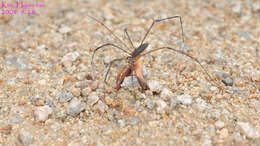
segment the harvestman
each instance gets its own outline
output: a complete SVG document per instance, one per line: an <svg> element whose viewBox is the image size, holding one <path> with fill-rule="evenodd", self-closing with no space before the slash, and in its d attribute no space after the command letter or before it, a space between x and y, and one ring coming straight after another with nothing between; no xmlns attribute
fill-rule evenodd
<svg viewBox="0 0 260 146"><path fill-rule="evenodd" d="M146 48L147 48L149 44L144 42L149 33L154 25L159 22L178 18L180 22L181 26L181 29L182 41L184 45L184 34L182 24L182 20L181 16L171 16L173 17L168 17L163 19L159 19L153 20L153 21L142 40L140 44L137 48L133 45L132 41L128 33L127 29L124 29L124 33L125 33L129 42L134 50L133 52L130 52L116 45L111 43L107 43L100 46L95 49L93 55L92 54L91 64L93 64L93 59L96 52L97 51L102 48L106 46L111 46L122 51L128 55L127 57L118 58L113 60L109 62L109 66L107 72L106 71L104 82L106 83L107 76L113 63L117 61L127 60L127 62L120 71L117 76L115 85L112 87L118 90L121 88L122 81L123 82L126 76L136 76L141 87L144 90L148 89L147 83L144 81L142 66L140 60L141 57L153 52L164 49L172 50L173 51L184 55L190 58L199 64L203 70L206 75L212 80L214 79L209 75L207 71L197 59L184 52L180 50L177 50L173 48L169 47L161 47L154 49L151 50L145 53L143 53ZM88 15L87 16L99 23L103 26L121 43L129 50L131 49L120 39L113 33L111 29L110 29L103 23L92 16ZM219 87L219 84L216 85ZM216 84L215 80L214 81Z"/></svg>

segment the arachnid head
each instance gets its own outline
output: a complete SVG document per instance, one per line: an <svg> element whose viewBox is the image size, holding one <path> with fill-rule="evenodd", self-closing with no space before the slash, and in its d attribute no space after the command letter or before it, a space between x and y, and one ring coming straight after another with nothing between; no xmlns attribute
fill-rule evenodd
<svg viewBox="0 0 260 146"><path fill-rule="evenodd" d="M138 56L140 54L147 48L149 44L148 43L144 43L142 44L132 52L131 57L134 58Z"/></svg>

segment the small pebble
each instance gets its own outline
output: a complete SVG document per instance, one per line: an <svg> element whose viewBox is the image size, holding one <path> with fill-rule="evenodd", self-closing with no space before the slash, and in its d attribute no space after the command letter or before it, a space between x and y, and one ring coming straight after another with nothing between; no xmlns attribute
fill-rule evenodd
<svg viewBox="0 0 260 146"><path fill-rule="evenodd" d="M256 1L252 3L252 8L254 12L260 11L260 1ZM260 56L260 55L259 54L259 56Z"/></svg>
<svg viewBox="0 0 260 146"><path fill-rule="evenodd" d="M36 118L39 122L43 122L47 120L50 115L51 115L53 111L52 110L49 106L46 105L44 106L37 107L34 113L36 117Z"/></svg>
<svg viewBox="0 0 260 146"><path fill-rule="evenodd" d="M81 92L80 88L78 88L72 87L70 90L70 91L75 97L79 97L81 93Z"/></svg>
<svg viewBox="0 0 260 146"><path fill-rule="evenodd" d="M234 6L232 7L232 11L235 13L240 14L242 10L242 6L241 2L239 2Z"/></svg>
<svg viewBox="0 0 260 146"><path fill-rule="evenodd" d="M121 85L121 87L133 87L137 85L138 84L138 80L136 76L129 76L127 77L126 77Z"/></svg>
<svg viewBox="0 0 260 146"><path fill-rule="evenodd" d="M149 89L154 92L159 93L161 91L161 87L159 81L155 80L149 80L147 84L148 84Z"/></svg>
<svg viewBox="0 0 260 146"><path fill-rule="evenodd" d="M129 119L129 123L132 125L135 125L139 123L140 119L136 117L132 117Z"/></svg>
<svg viewBox="0 0 260 146"><path fill-rule="evenodd" d="M91 92L91 88L89 87L82 89L82 96L85 97L89 96Z"/></svg>
<svg viewBox="0 0 260 146"><path fill-rule="evenodd" d="M157 109L156 107L157 112L162 114L163 112L164 114L167 107L167 103L165 101L161 100L157 100L156 103Z"/></svg>
<svg viewBox="0 0 260 146"><path fill-rule="evenodd" d="M60 28L59 31L60 33L65 34L69 33L71 30L72 29L66 26L64 26Z"/></svg>
<svg viewBox="0 0 260 146"><path fill-rule="evenodd" d="M223 128L225 124L223 123L225 122L223 122L219 120L215 122L215 124L216 128L220 128L219 129Z"/></svg>
<svg viewBox="0 0 260 146"><path fill-rule="evenodd" d="M229 133L227 128L224 128L220 130L219 132L220 134L219 133L219 138L222 139L228 137Z"/></svg>
<svg viewBox="0 0 260 146"><path fill-rule="evenodd" d="M120 119L117 121L120 126L120 127L124 127L126 124L125 120L124 119Z"/></svg>
<svg viewBox="0 0 260 146"><path fill-rule="evenodd" d="M76 51L68 53L62 58L62 61L61 61L65 67L70 67L72 64L72 62L76 61L80 55L80 53Z"/></svg>
<svg viewBox="0 0 260 146"><path fill-rule="evenodd" d="M52 130L56 132L60 130L61 126L58 122L51 125Z"/></svg>
<svg viewBox="0 0 260 146"><path fill-rule="evenodd" d="M23 42L19 45L21 45L22 49L27 49L28 48L28 44L25 42Z"/></svg>
<svg viewBox="0 0 260 146"><path fill-rule="evenodd" d="M65 102L69 102L73 97L73 96L70 92L64 91L62 92L58 95L59 99L60 102L64 103Z"/></svg>
<svg viewBox="0 0 260 146"><path fill-rule="evenodd" d="M230 77L226 77L221 81L227 86L232 86L233 84L233 79Z"/></svg>
<svg viewBox="0 0 260 146"><path fill-rule="evenodd" d="M75 116L79 114L80 112L84 110L85 104L80 102L80 100L76 98L73 98L70 102L70 103L67 108L67 114L72 115L70 116Z"/></svg>
<svg viewBox="0 0 260 146"><path fill-rule="evenodd" d="M182 94L184 95L177 96L176 100L177 98L177 102L178 101L185 105L189 105L192 104L193 97L187 94Z"/></svg>
<svg viewBox="0 0 260 146"><path fill-rule="evenodd" d="M151 100L147 103L146 107L151 110L154 108L155 104L156 103L152 100Z"/></svg>
<svg viewBox="0 0 260 146"><path fill-rule="evenodd" d="M17 57L16 57L9 55L5 57L5 63L8 65L15 64L17 61Z"/></svg>
<svg viewBox="0 0 260 146"><path fill-rule="evenodd" d="M260 135L259 131L258 131L254 128L248 123L244 122L239 122L237 123L240 128L242 132L243 133L249 138L256 139L260 137Z"/></svg>
<svg viewBox="0 0 260 146"><path fill-rule="evenodd" d="M100 113L104 113L108 110L108 106L100 100L99 100L97 104L96 104L94 108L98 110Z"/></svg>
<svg viewBox="0 0 260 146"><path fill-rule="evenodd" d="M96 92L92 92L88 97L87 104L91 106L92 106L98 102L99 98L98 94Z"/></svg>
<svg viewBox="0 0 260 146"><path fill-rule="evenodd" d="M223 73L219 72L215 72L215 75L218 79L222 79L223 77Z"/></svg>
<svg viewBox="0 0 260 146"><path fill-rule="evenodd" d="M173 98L174 95L172 91L167 88L163 88L163 89L160 95L161 98L164 99L164 100Z"/></svg>
<svg viewBox="0 0 260 146"><path fill-rule="evenodd" d="M59 111L55 112L55 118L61 120L65 120L67 116L66 111L64 110Z"/></svg>
<svg viewBox="0 0 260 146"><path fill-rule="evenodd" d="M31 134L28 130L24 130L24 129L20 131L18 137L18 139L21 143L22 144L25 146L29 146L33 141L33 137L32 132Z"/></svg>
<svg viewBox="0 0 260 146"><path fill-rule="evenodd" d="M174 109L177 105L181 103L181 102L175 99L172 99L170 105L170 109Z"/></svg>

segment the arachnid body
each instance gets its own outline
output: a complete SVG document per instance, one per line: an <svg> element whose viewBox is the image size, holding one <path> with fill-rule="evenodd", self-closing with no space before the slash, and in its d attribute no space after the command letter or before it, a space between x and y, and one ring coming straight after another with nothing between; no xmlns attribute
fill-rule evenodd
<svg viewBox="0 0 260 146"><path fill-rule="evenodd" d="M128 55L127 57L119 58L112 60L109 64L107 72L106 72L104 81L106 82L107 76L113 63L117 61L121 61L125 59L127 60L127 62L122 68L119 72L116 78L116 82L114 86L112 87L118 90L120 89L122 83L127 76L136 76L141 87L144 90L148 89L148 87L144 79L143 74L142 65L140 59L141 57L156 51L164 49L172 50L173 51L184 55L190 58L199 64L207 76L211 79L213 79L212 78L207 71L197 59L182 51L169 47L161 47L145 52L144 52L146 48L147 48L149 44L144 42L149 33L154 25L159 22L177 18L180 20L181 27L182 41L184 44L184 36L181 16L176 16L168 17L163 19L159 19L153 20L153 21L142 40L140 44L137 48L135 47L134 46L128 33L127 29L124 30L125 33L131 46L134 50L133 52L129 52L130 48L120 39L105 25L100 21L93 17L88 15L88 16L102 25L120 42L125 46L128 50L127 50L116 45L111 43L107 43L100 46L95 49L92 58L91 62L93 62L93 59L96 52L100 49L105 47L106 46L110 46L116 49L118 49L122 51Z"/></svg>

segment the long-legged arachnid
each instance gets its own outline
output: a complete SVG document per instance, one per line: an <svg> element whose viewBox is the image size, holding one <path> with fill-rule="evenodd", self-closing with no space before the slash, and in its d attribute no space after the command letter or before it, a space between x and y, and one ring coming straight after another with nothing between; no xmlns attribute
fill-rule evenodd
<svg viewBox="0 0 260 146"><path fill-rule="evenodd" d="M124 31L131 46L135 50L132 52L128 52L129 48L121 39L119 39L105 24L93 17L88 15L91 18L102 25L120 42L125 46L128 50L122 48L117 45L111 43L107 43L100 46L95 49L93 54L92 57L91 64L93 63L93 59L96 52L106 46L110 46L116 49L118 49L122 51L128 55L127 57L119 58L112 60L109 64L107 72L106 71L104 82L106 83L107 76L113 63L117 61L121 61L125 59L127 60L127 62L122 68L117 75L115 84L113 87L117 90L119 90L123 81L124 81L125 77L134 75L135 76L136 76L141 87L144 90L148 89L148 87L144 79L143 74L142 65L140 61L140 58L146 55L159 50L165 49L173 51L184 55L188 57L200 65L206 75L212 80L216 83L214 79L211 77L207 71L197 59L184 52L180 50L175 49L171 47L161 47L154 49L151 50L147 52L144 52L146 48L147 48L149 44L148 43L144 43L145 40L152 28L155 24L160 22L165 21L172 19L179 19L181 25L181 29L182 41L184 44L184 34L182 24L182 20L181 16L176 16L168 17L163 19L159 19L153 20L153 21L146 33L141 41L140 45L136 48L133 44L126 28ZM219 84L216 85L219 87Z"/></svg>

